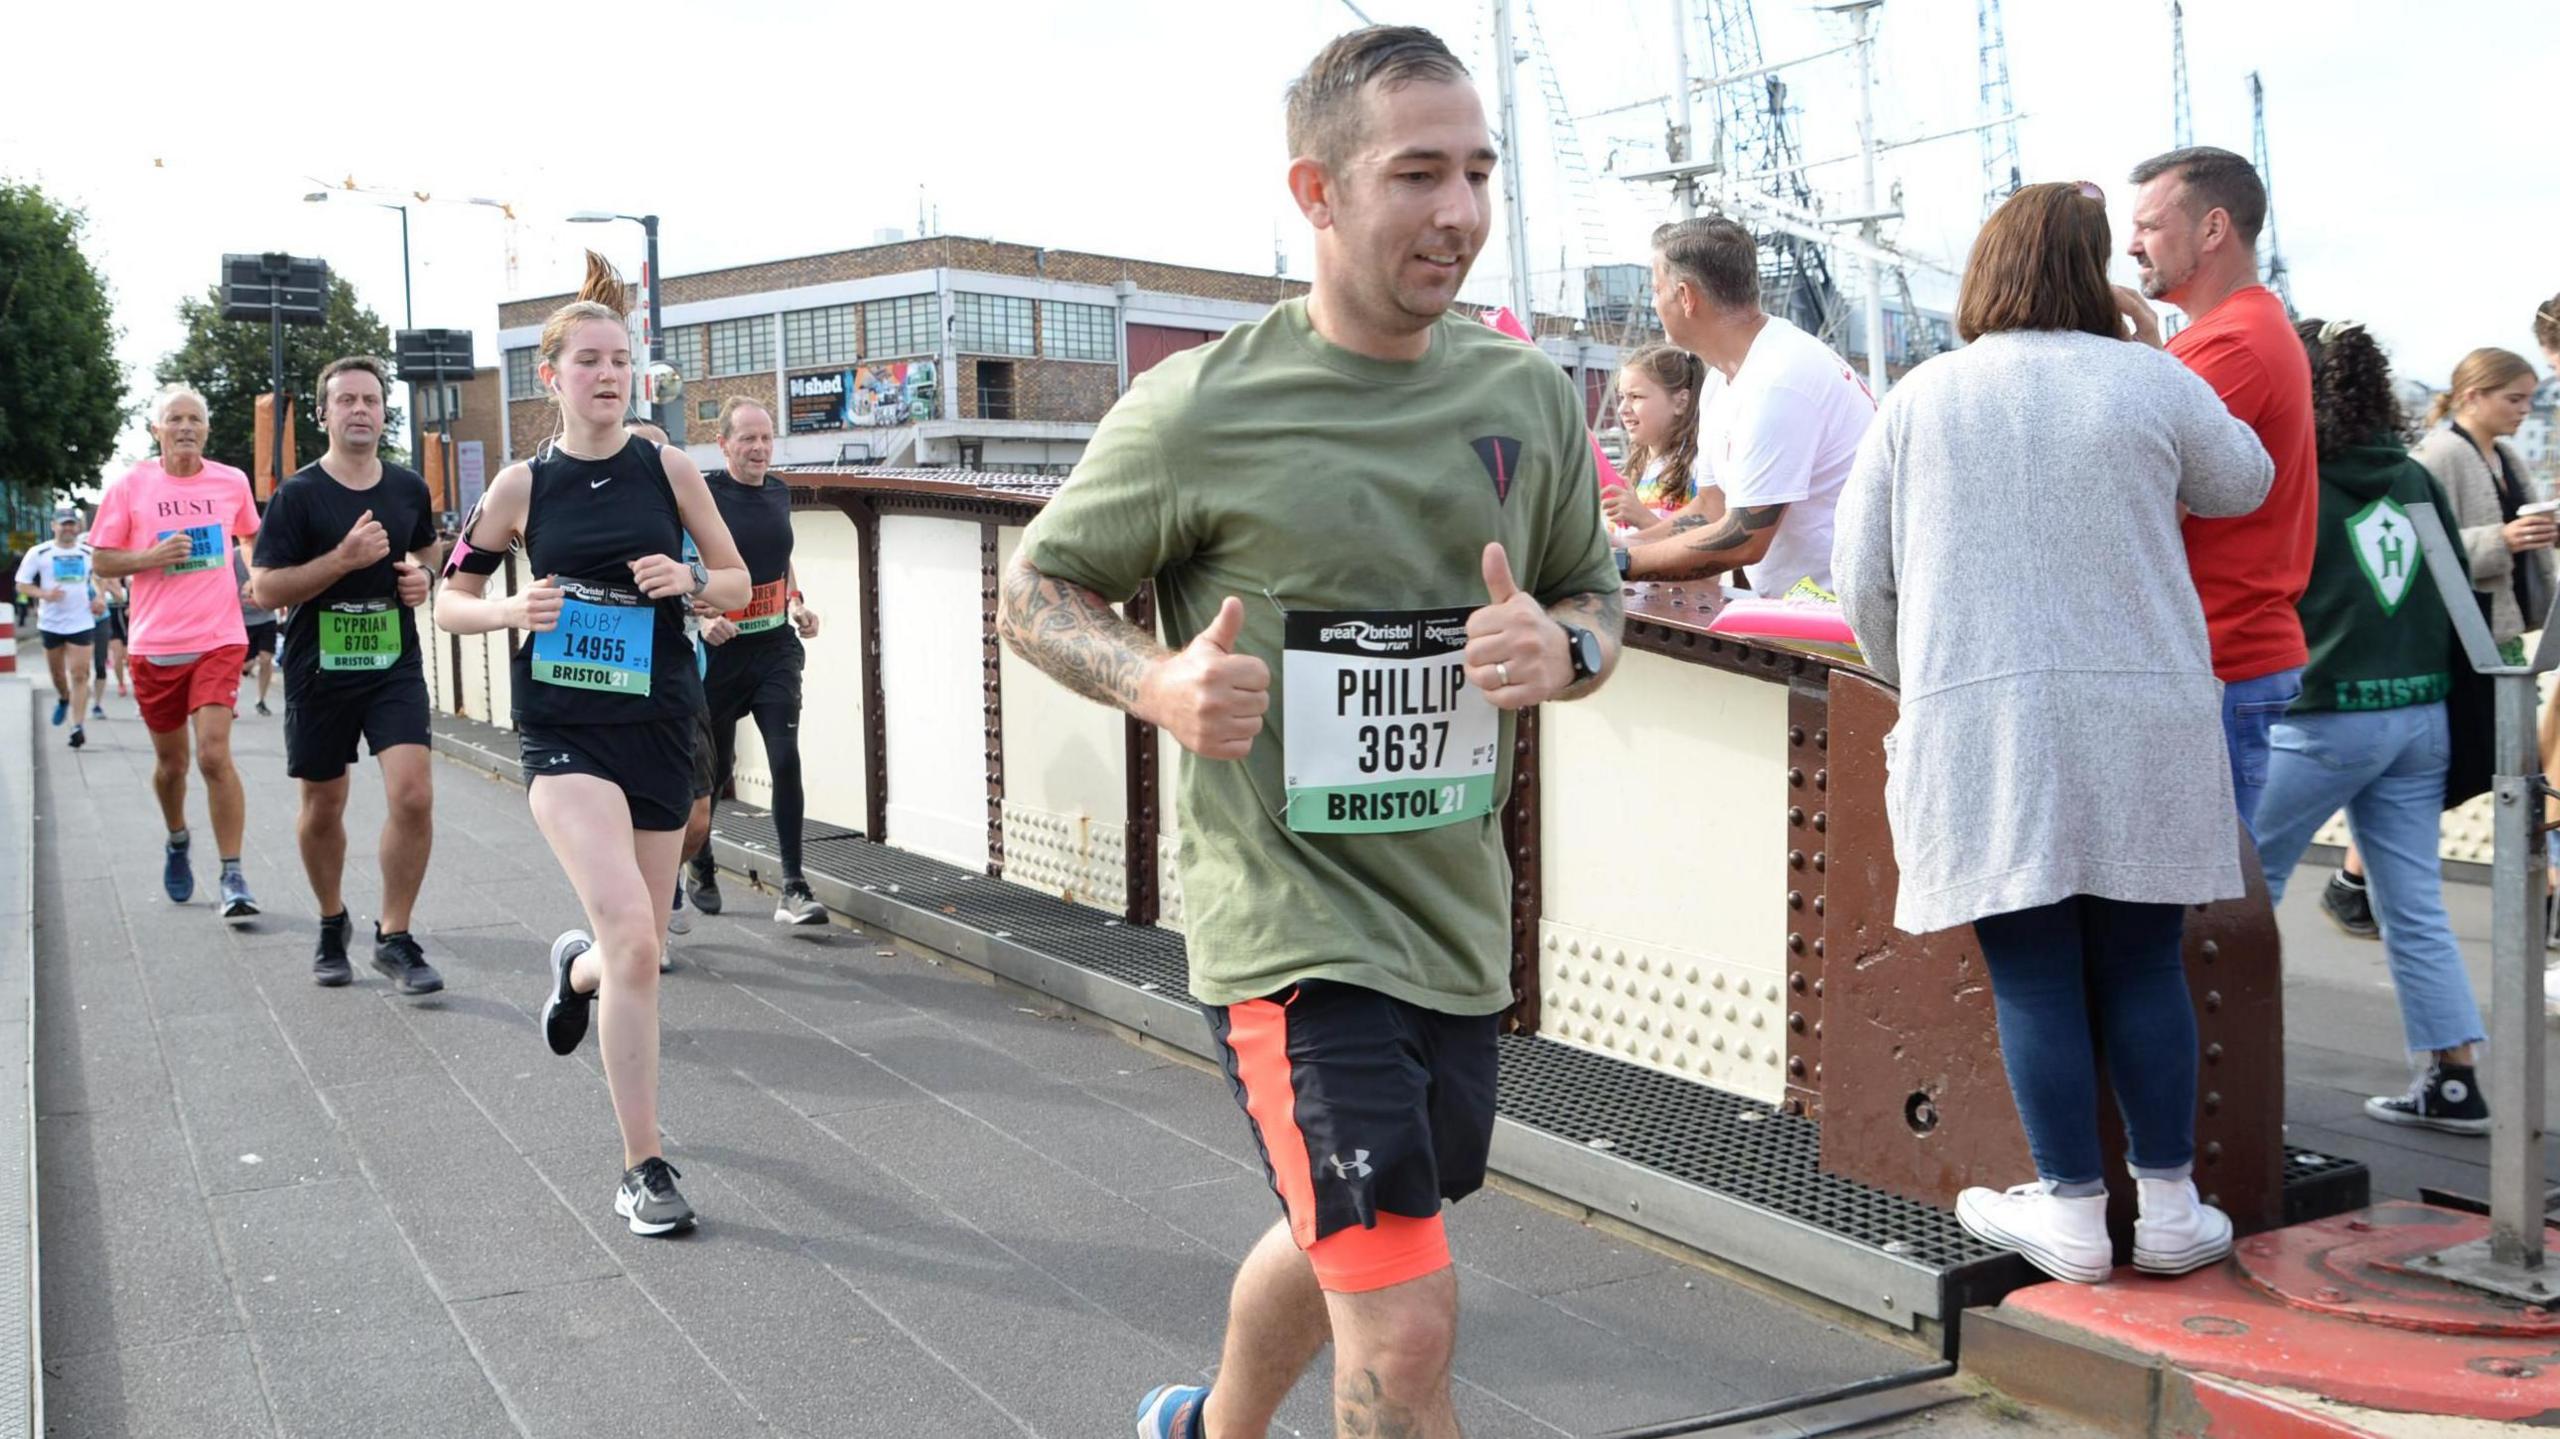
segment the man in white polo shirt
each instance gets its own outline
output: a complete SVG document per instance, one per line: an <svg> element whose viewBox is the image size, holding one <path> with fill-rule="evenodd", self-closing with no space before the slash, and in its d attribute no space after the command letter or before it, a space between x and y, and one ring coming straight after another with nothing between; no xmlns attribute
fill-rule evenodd
<svg viewBox="0 0 2560 1439"><path fill-rule="evenodd" d="M69 748L84 746L92 652L99 618L106 605L95 580L91 547L80 535L80 510L67 503L56 510L53 538L26 553L15 574L17 594L38 601L38 625L57 699L51 721L57 727L70 720Z"/></svg>
<svg viewBox="0 0 2560 1439"><path fill-rule="evenodd" d="M1852 368L1821 341L1760 307L1758 250L1752 235L1728 218L1715 217L1668 223L1654 235L1653 302L1671 340L1726 376L1726 383L1701 416L1701 453L1722 499L1722 514L1684 513L1674 518L1672 535L1616 553L1621 575L1636 580L1692 580L1748 570L1749 589L1768 598L1782 597L1806 579L1826 592L1832 589L1830 557L1836 498L1875 411L1875 400Z"/></svg>

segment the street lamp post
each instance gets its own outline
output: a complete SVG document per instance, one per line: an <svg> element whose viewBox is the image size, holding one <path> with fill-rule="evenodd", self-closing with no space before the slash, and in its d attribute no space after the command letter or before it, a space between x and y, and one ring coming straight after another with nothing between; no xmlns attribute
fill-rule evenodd
<svg viewBox="0 0 2560 1439"><path fill-rule="evenodd" d="M398 212L400 219L403 272L403 329L414 329L413 283L408 205L401 203L367 199L364 203ZM411 443L409 456L413 465L419 462L420 430L417 387L413 381L408 386L408 418ZM303 197L306 203L324 203L333 199L333 191L321 190L308 193Z"/></svg>
<svg viewBox="0 0 2560 1439"><path fill-rule="evenodd" d="M659 217L655 215L634 215L602 211L579 211L567 217L571 223L607 223L619 220L635 223L643 228L645 240L643 282L646 295L646 317L648 360L653 365L663 361L664 351L659 266ZM664 426L665 420L653 377L648 383L650 399L647 419Z"/></svg>

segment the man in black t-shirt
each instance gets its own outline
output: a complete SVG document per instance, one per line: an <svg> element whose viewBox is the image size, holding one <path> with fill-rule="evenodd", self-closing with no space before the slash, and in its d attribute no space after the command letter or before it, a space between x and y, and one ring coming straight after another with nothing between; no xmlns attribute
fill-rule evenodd
<svg viewBox="0 0 2560 1439"><path fill-rule="evenodd" d="M361 356L336 359L321 371L316 387L329 450L277 488L258 536L250 583L260 605L292 609L284 631L287 773L303 782L297 838L322 919L312 975L320 986L343 986L353 978L346 948L351 924L340 890L346 847L344 813L360 738L368 744L383 773L388 814L380 843L383 894L372 964L409 996L441 990L443 982L408 928L432 847L429 704L413 607L424 602L437 558L432 497L419 474L379 459L388 374L381 360Z"/></svg>

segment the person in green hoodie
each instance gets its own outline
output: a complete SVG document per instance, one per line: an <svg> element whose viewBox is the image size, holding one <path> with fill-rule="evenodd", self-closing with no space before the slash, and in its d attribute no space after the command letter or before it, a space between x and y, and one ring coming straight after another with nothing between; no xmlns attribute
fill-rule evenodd
<svg viewBox="0 0 2560 1439"><path fill-rule="evenodd" d="M2305 319L2297 325L2312 365L2318 449L2319 507L2317 552L2308 588L2297 605L2310 651L2301 695L2273 729L2269 777L2257 824L2262 865L2275 902L2317 829L2343 808L2362 854L2414 1066L2409 1092L2367 1100L2366 1113L2383 1122L2472 1135L2487 1133L2488 1113L2473 1066L2485 1030L2442 899L2437 839L2450 752L2446 705L2455 666L2465 661L2407 514L2415 504L2432 504L2440 518L2455 513L2442 487L2404 448L2387 359L2376 342L2356 323Z"/></svg>

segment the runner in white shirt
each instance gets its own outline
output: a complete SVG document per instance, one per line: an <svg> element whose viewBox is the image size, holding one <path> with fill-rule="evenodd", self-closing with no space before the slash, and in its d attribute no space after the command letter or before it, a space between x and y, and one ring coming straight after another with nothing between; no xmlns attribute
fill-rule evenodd
<svg viewBox="0 0 2560 1439"><path fill-rule="evenodd" d="M57 699L51 723L58 727L70 719L69 747L84 747L95 630L106 603L96 583L91 548L81 535L81 514L76 506L64 505L55 512L54 538L36 546L24 556L15 574L17 592L39 602L38 625Z"/></svg>
<svg viewBox="0 0 2560 1439"><path fill-rule="evenodd" d="M1750 588L1765 597L1783 597L1803 579L1831 590L1830 552L1837 495L1875 412L1875 401L1853 369L1812 335L1760 308L1757 242L1732 220L1719 217L1668 224L1655 233L1654 304L1672 342L1690 350L1728 378L1702 416L1702 451L1727 509L1719 519L1683 514L1669 536L1619 552L1622 575L1638 580L1680 580L1748 569Z"/></svg>

